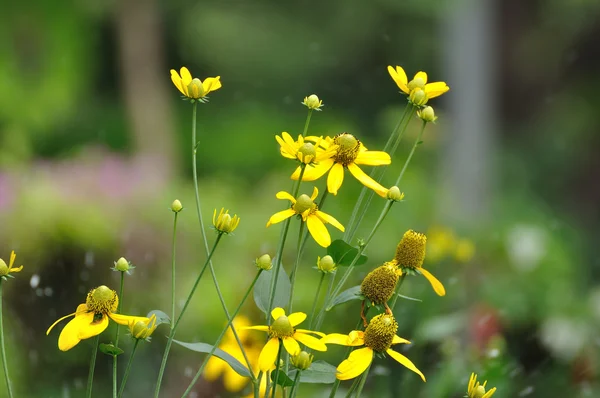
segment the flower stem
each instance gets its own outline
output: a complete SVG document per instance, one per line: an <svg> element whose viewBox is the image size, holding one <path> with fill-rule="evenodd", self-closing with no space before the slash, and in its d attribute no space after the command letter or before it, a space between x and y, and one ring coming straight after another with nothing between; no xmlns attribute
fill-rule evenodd
<svg viewBox="0 0 600 398"><path fill-rule="evenodd" d="M316 309L318 303L321 290L324 280L326 274L322 272L321 275L317 288L310 315L309 320L309 330L312 330L313 322Z"/></svg>
<svg viewBox="0 0 600 398"><path fill-rule="evenodd" d="M336 379L333 386L329 396L329 398L334 398L341 382L341 380L340 379ZM347 359L352 351L353 351L354 347L348 346L346 352L343 359ZM360 318L354 330L361 330L363 327L363 322ZM367 307L365 311L365 316L367 315L370 308L371 307ZM353 383L350 393L356 387Z"/></svg>
<svg viewBox="0 0 600 398"><path fill-rule="evenodd" d="M371 365L372 364L370 364L363 374L360 380L355 397L358 398L360 397L363 389L366 382Z"/></svg>
<svg viewBox="0 0 600 398"><path fill-rule="evenodd" d="M296 258L290 277L290 295L288 303L288 309L289 313L292 313L293 298L294 288L295 288L296 276L298 267L301 257L301 250L303 234L304 227L304 223L300 222L299 232L298 233L297 250L297 254Z"/></svg>
<svg viewBox="0 0 600 398"><path fill-rule="evenodd" d="M3 313L2 308L3 304L2 299L2 292L3 282L4 281L0 280L0 346L2 357L2 362L4 370L5 381L8 394L8 397L11 398L13 397L11 382L9 376L8 366L6 356L5 344L3 324Z"/></svg>
<svg viewBox="0 0 600 398"><path fill-rule="evenodd" d="M360 378L355 378L350 388L345 396L345 398L347 398L351 397L353 393L356 389L359 383Z"/></svg>
<svg viewBox="0 0 600 398"><path fill-rule="evenodd" d="M273 382L273 387L271 395L271 398L275 398L277 386L278 376L279 378L280 367L280 363L283 343L281 339L279 342L279 346L278 351L276 362L275 361L276 367Z"/></svg>
<svg viewBox="0 0 600 398"><path fill-rule="evenodd" d="M405 163L396 181L395 185L397 186L400 182L413 156L415 152L418 145L420 145L422 136L424 131L427 124L427 122L423 120L421 129Z"/></svg>
<svg viewBox="0 0 600 398"><path fill-rule="evenodd" d="M179 212L174 212L173 236L172 239L172 253L171 258L172 256L171 267L171 286L172 284L171 299L172 308L171 315L171 319L174 320L176 315L175 312L175 299L176 279L176 275L175 271L176 267L176 233L178 216Z"/></svg>
<svg viewBox="0 0 600 398"><path fill-rule="evenodd" d="M308 109L308 112L307 117L305 123L304 129L302 135L304 137L306 136L311 118L313 111L312 109Z"/></svg>
<svg viewBox="0 0 600 398"><path fill-rule="evenodd" d="M293 380L293 385L289 396L290 398L294 398L296 396L297 392L299 389L298 387L301 374L302 371L298 369Z"/></svg>
<svg viewBox="0 0 600 398"><path fill-rule="evenodd" d="M203 372L209 360L212 356L218 347L224 336L227 330L231 327L232 331L234 330L233 320L238 314L252 291L252 290L263 270L259 269L253 281L247 290L244 296L231 316L227 324L217 339L213 347L204 360L201 366L194 377L190 383L188 387L182 396L182 398L186 397L191 391L196 382ZM250 372L252 372L251 368L249 367Z"/></svg>
<svg viewBox="0 0 600 398"><path fill-rule="evenodd" d="M126 368L118 395L119 398L121 398L123 394L125 387L130 371L135 353L137 348L140 341L140 339L136 339L126 367Z"/></svg>
<svg viewBox="0 0 600 398"><path fill-rule="evenodd" d="M262 371L259 371L256 380L253 381L253 388L254 398L260 398L260 386L262 381L263 373Z"/></svg>
<svg viewBox="0 0 600 398"><path fill-rule="evenodd" d="M97 335L93 342L93 348L91 357L90 362L88 377L86 395L87 398L91 398L92 394L93 381L94 375L95 366L99 341L99 335Z"/></svg>
<svg viewBox="0 0 600 398"><path fill-rule="evenodd" d="M400 279L397 284L395 291L394 296L392 300L391 305L389 306L392 311L392 313L394 309L397 301L399 292L402 285L405 279L407 274L403 273L400 278Z"/></svg>
<svg viewBox="0 0 600 398"><path fill-rule="evenodd" d="M211 259L222 236L222 232L218 234L212 249L209 254L202 269L195 282L178 317L173 326L169 335L165 350L161 364L154 394L155 398L158 398L166 364L172 343L176 330L197 288L202 276L209 264Z"/></svg>
<svg viewBox="0 0 600 398"><path fill-rule="evenodd" d="M118 355L113 355L113 397L116 398L117 396L117 374L118 374L117 370L118 364ZM122 304L123 298L124 276L124 272L120 272L120 286L119 291L117 313L121 313ZM114 346L118 348L119 339L120 331L120 325L117 324L116 329L115 342Z"/></svg>

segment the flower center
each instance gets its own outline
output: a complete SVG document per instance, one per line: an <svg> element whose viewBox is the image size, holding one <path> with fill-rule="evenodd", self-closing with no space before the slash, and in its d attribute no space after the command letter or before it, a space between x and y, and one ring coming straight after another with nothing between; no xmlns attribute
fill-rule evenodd
<svg viewBox="0 0 600 398"><path fill-rule="evenodd" d="M112 290L106 286L103 285L91 290L88 294L86 300L86 305L89 310L97 314L107 314L116 312L118 305L119 300L116 291Z"/></svg>
<svg viewBox="0 0 600 398"><path fill-rule="evenodd" d="M270 331L269 333L271 337L281 338L286 337L290 337L294 334L294 330L287 316L283 315L274 321L270 327Z"/></svg>
<svg viewBox="0 0 600 398"><path fill-rule="evenodd" d="M425 256L427 238L424 234L416 232L412 230L408 230L403 236L396 249L395 260L400 268L406 267L414 269L422 267Z"/></svg>
<svg viewBox="0 0 600 398"><path fill-rule="evenodd" d="M369 347L377 352L386 352L390 347L398 328L398 325L392 315L385 314L381 314L372 318L364 333L364 338L365 346Z"/></svg>
<svg viewBox="0 0 600 398"><path fill-rule="evenodd" d="M316 156L316 150L315 146L311 143L303 143L298 150L298 157L300 161L306 164L311 163L312 161Z"/></svg>
<svg viewBox="0 0 600 398"><path fill-rule="evenodd" d="M333 141L338 147L336 155L334 157L335 163L340 163L344 166L347 166L355 161L359 151L360 147L360 141L356 139L353 135L346 133L341 133L335 137Z"/></svg>
<svg viewBox="0 0 600 398"><path fill-rule="evenodd" d="M303 194L297 198L296 202L293 206L292 204L292 209L298 214L304 213L305 211L316 208L316 203L315 205L313 201L307 194Z"/></svg>
<svg viewBox="0 0 600 398"><path fill-rule="evenodd" d="M409 90L411 91L416 88L418 88L423 89L425 85L425 81L422 78L418 77L419 78L415 78L408 83L407 85Z"/></svg>
<svg viewBox="0 0 600 398"><path fill-rule="evenodd" d="M361 285L361 292L365 297L375 304L382 304L387 302L392 296L399 278L398 271L394 263L388 262L370 272L364 279Z"/></svg>

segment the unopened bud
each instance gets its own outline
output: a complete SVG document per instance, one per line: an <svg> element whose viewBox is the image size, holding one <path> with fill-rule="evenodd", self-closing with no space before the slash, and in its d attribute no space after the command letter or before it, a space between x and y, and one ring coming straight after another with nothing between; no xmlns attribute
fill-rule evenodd
<svg viewBox="0 0 600 398"><path fill-rule="evenodd" d="M122 272L125 272L129 270L130 268L130 264L128 260L127 260L123 257L122 257L116 262L115 263L115 270Z"/></svg>
<svg viewBox="0 0 600 398"><path fill-rule="evenodd" d="M264 270L264 271L268 271L273 268L272 267L272 260L269 254L264 254L255 260L255 263L258 268Z"/></svg>
<svg viewBox="0 0 600 398"><path fill-rule="evenodd" d="M180 212L183 208L183 207L180 201L178 200L174 200L171 205L171 210L176 213Z"/></svg>
<svg viewBox="0 0 600 398"><path fill-rule="evenodd" d="M388 190L387 195L387 199L395 202L403 200L405 194L401 192L397 186L393 186Z"/></svg>
<svg viewBox="0 0 600 398"><path fill-rule="evenodd" d="M291 362L292 360L292 363L297 369L301 370L305 370L309 368L312 363L313 357L313 355L305 351L301 351L298 355L292 357Z"/></svg>
<svg viewBox="0 0 600 398"><path fill-rule="evenodd" d="M309 108L309 109L314 110L320 111L322 106L322 102L318 97L317 95L313 94L304 98L303 104Z"/></svg>
<svg viewBox="0 0 600 398"><path fill-rule="evenodd" d="M437 118L435 115L434 109L430 106L427 106L422 109L418 111L417 112L417 116L423 120L427 122L435 122Z"/></svg>
<svg viewBox="0 0 600 398"><path fill-rule="evenodd" d="M0 259L0 277L3 276L5 276L9 274L9 268L5 262L4 260Z"/></svg>
<svg viewBox="0 0 600 398"><path fill-rule="evenodd" d="M428 100L427 93L426 95L425 91L420 88L414 88L410 93L409 98L410 102L416 106L422 106L426 104Z"/></svg>
<svg viewBox="0 0 600 398"><path fill-rule="evenodd" d="M317 268L321 271L325 273L331 273L335 271L337 267L333 259L330 255L327 255L323 257L324 258L318 257L317 266Z"/></svg>

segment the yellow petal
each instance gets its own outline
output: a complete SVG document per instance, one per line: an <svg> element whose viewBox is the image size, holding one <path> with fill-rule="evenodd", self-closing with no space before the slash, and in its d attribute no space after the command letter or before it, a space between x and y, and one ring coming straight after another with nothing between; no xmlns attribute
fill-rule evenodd
<svg viewBox="0 0 600 398"><path fill-rule="evenodd" d="M57 324L63 320L72 316L86 312L87 312L87 308L86 304L80 304L77 308L75 312L71 314L63 316L52 324L47 330L46 335L48 335L51 331Z"/></svg>
<svg viewBox="0 0 600 398"><path fill-rule="evenodd" d="M11 267L9 270L10 273L13 273L20 272L23 268L22 264L21 266L17 267Z"/></svg>
<svg viewBox="0 0 600 398"><path fill-rule="evenodd" d="M207 381L213 381L217 379L226 368L226 362L215 356L211 356L206 366L204 371L203 376Z"/></svg>
<svg viewBox="0 0 600 398"><path fill-rule="evenodd" d="M356 164L353 163L348 166L348 169L354 177L367 187L374 190L378 195L385 198L387 194L388 189L379 184L360 169Z"/></svg>
<svg viewBox="0 0 600 398"><path fill-rule="evenodd" d="M443 296L446 294L445 289L441 282L427 270L423 268L419 268L419 271L424 275L422 276L426 277L432 286L434 290L439 296Z"/></svg>
<svg viewBox="0 0 600 398"><path fill-rule="evenodd" d="M365 347L353 351L348 358L339 365L337 369L339 373L335 376L340 380L346 380L354 378L362 374L369 366L372 362L374 354L372 348Z"/></svg>
<svg viewBox="0 0 600 398"><path fill-rule="evenodd" d="M420 78L420 80L421 78L426 85L428 78L428 77L426 73L422 71L420 71L415 74L414 79Z"/></svg>
<svg viewBox="0 0 600 398"><path fill-rule="evenodd" d="M235 330L257 330L267 332L269 331L269 327L267 326L262 325L259 325L255 326L249 326L241 327Z"/></svg>
<svg viewBox="0 0 600 398"><path fill-rule="evenodd" d="M389 154L385 152L381 151L361 151L358 155L354 163L361 165L379 166L380 165L388 165L392 162Z"/></svg>
<svg viewBox="0 0 600 398"><path fill-rule="evenodd" d="M328 191L334 195L337 195L338 191L341 186L343 182L344 176L344 167L339 163L335 163L332 168L328 176L327 183Z"/></svg>
<svg viewBox="0 0 600 398"><path fill-rule="evenodd" d="M9 263L9 269L13 267L16 257L16 253L13 251L11 251L11 253Z"/></svg>
<svg viewBox="0 0 600 398"><path fill-rule="evenodd" d="M283 344L285 348L290 355L294 356L299 354L301 350L299 345L297 341L293 338L289 337L285 337L281 340L283 340Z"/></svg>
<svg viewBox="0 0 600 398"><path fill-rule="evenodd" d="M315 215L309 215L306 222L309 231L311 235L316 242L323 247L328 247L331 243L331 238L323 222Z"/></svg>
<svg viewBox="0 0 600 398"><path fill-rule="evenodd" d="M328 172L335 160L332 159L326 159L313 166L306 166L303 176L302 181L313 181L318 179ZM292 175L290 179L298 180L300 173L301 168L299 166Z"/></svg>
<svg viewBox="0 0 600 398"><path fill-rule="evenodd" d="M335 344L339 345L350 346L350 340L348 336L348 335L337 333L327 334L323 339L322 337L321 341L325 344Z"/></svg>
<svg viewBox="0 0 600 398"><path fill-rule="evenodd" d="M192 82L192 78L191 74L187 68L183 66L180 70L180 74L182 81L182 86L186 92L187 93L186 87Z"/></svg>
<svg viewBox="0 0 600 398"><path fill-rule="evenodd" d="M396 335L395 335L391 344L393 345L398 344L410 344L412 343L408 340L400 337Z"/></svg>
<svg viewBox="0 0 600 398"><path fill-rule="evenodd" d="M289 315L288 318L293 328L294 327L298 325L304 321L307 317L308 316L304 313L300 312L296 312Z"/></svg>
<svg viewBox="0 0 600 398"><path fill-rule="evenodd" d="M274 320L277 320L279 317L284 316L286 315L284 309L280 307L275 307L271 312L271 314Z"/></svg>
<svg viewBox="0 0 600 398"><path fill-rule="evenodd" d="M93 322L94 318L94 313L90 312L84 312L76 315L75 318L68 322L66 326L62 330L58 340L58 346L61 351L67 351L72 348L80 342L82 338L80 336L80 330L88 326Z"/></svg>
<svg viewBox="0 0 600 398"><path fill-rule="evenodd" d="M469 383L468 386L468 393L471 393L472 389L474 388L477 377L478 376L474 373L472 373L470 377Z"/></svg>
<svg viewBox="0 0 600 398"><path fill-rule="evenodd" d="M277 199L288 200L292 202L294 205L296 202L296 200L292 195L285 191L281 191L277 193L276 196Z"/></svg>
<svg viewBox="0 0 600 398"><path fill-rule="evenodd" d="M305 329L295 329L296 332L299 332L305 334L313 334L317 335L321 337L325 337L325 333L324 333L317 331L313 331Z"/></svg>
<svg viewBox="0 0 600 398"><path fill-rule="evenodd" d="M270 225L278 223L296 214L295 211L290 208L279 212L273 215L268 221L266 226L269 227Z"/></svg>
<svg viewBox="0 0 600 398"><path fill-rule="evenodd" d="M333 217L321 211L317 210L315 214L324 222L328 223L332 225L341 231L344 232L345 230L344 226L340 223Z"/></svg>
<svg viewBox="0 0 600 398"><path fill-rule="evenodd" d="M204 91L204 95L208 95L207 94L212 91L215 91L222 87L220 80L220 76L216 76L218 77L210 77L205 79L202 83L202 84Z"/></svg>
<svg viewBox="0 0 600 398"><path fill-rule="evenodd" d="M109 315L112 320L121 325L125 325L126 326L132 323L134 324L140 321L147 323L151 320L150 319L146 317L134 316L125 315L121 314L111 313Z"/></svg>
<svg viewBox="0 0 600 398"><path fill-rule="evenodd" d="M108 327L109 321L107 316L103 316L99 321L93 321L94 317L93 316L89 317L89 313L83 316L88 316L88 319L91 319L93 322L86 324L84 324L80 327L78 336L80 340L87 339L98 335L104 331Z"/></svg>
<svg viewBox="0 0 600 398"><path fill-rule="evenodd" d="M421 376L422 379L425 383L426 379L425 377L422 373L410 360L401 354L393 350L389 349L385 352L398 362L407 368L411 370Z"/></svg>
<svg viewBox="0 0 600 398"><path fill-rule="evenodd" d="M226 367L224 371L223 384L227 391L235 393L241 391L248 382L249 378L240 375L232 369L230 367ZM240 362L244 361L243 357L235 359L241 360Z"/></svg>
<svg viewBox="0 0 600 398"><path fill-rule="evenodd" d="M434 82L436 83L432 83L425 85L424 90L427 95L429 99L437 97L443 94L448 91L450 89L445 82Z"/></svg>
<svg viewBox="0 0 600 398"><path fill-rule="evenodd" d="M322 341L322 340L296 330L293 336L293 338L303 344L309 348L319 351L326 351L327 349L326 345Z"/></svg>
<svg viewBox="0 0 600 398"><path fill-rule="evenodd" d="M279 340L276 338L271 338L265 345L261 351L258 361L259 363L259 369L264 372L270 370L274 363L277 358L279 347Z"/></svg>
<svg viewBox="0 0 600 398"><path fill-rule="evenodd" d="M182 88L181 78L175 69L171 69L171 78L173 83L178 89L181 93L185 95L185 93Z"/></svg>
<svg viewBox="0 0 600 398"><path fill-rule="evenodd" d="M495 387L489 390L484 394L482 398L490 398L495 392L497 388Z"/></svg>
<svg viewBox="0 0 600 398"><path fill-rule="evenodd" d="M407 94L410 94L407 86L407 77L405 72L402 67L398 66L394 69L392 66L388 66L387 68L390 75L400 89Z"/></svg>

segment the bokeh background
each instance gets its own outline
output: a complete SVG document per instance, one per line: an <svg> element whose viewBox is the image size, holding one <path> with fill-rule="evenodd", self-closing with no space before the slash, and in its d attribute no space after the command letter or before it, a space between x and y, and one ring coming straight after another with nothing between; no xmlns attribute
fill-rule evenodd
<svg viewBox="0 0 600 398"><path fill-rule="evenodd" d="M439 123L429 127L401 186L407 201L394 207L368 251L369 262L353 274L353 286L371 269L389 259L404 231L410 228L429 233L427 266L447 286L447 297L437 297L424 278L409 278L401 291L423 302L402 300L396 311L401 335L415 342L405 353L427 374L427 384L392 360L379 360L366 384L364 395L382 397L463 397L471 370L499 388L494 397L598 397L598 353L600 317L600 260L597 247L600 236L600 139L598 118L600 79L600 2L592 0L327 1L276 1L40 0L13 2L2 1L0 53L0 256L6 260L14 248L25 269L4 285L4 319L10 368L18 397L79 397L84 395L91 342L86 340L65 354L57 349L58 328L47 338L44 331L55 319L74 310L88 290L103 283L116 288L119 276L108 268L122 255L138 266L125 282L124 313L139 314L170 307L171 200L179 198L186 208L179 219L178 296L183 300L204 257L194 209L191 176L190 104L183 102L169 78L169 69L186 65L196 77L221 75L223 86L199 112L199 154L200 188L206 218L215 207L226 207L243 217L239 228L215 256L216 271L230 309L234 308L254 274L253 259L266 252L274 254L280 228L263 226L270 215L282 208L274 193L290 187L289 174L295 165L280 156L273 136L283 131L300 134L307 111L300 103L305 96L316 92L325 103L324 111L313 115L310 131L316 134L354 133L371 149L381 149L406 104L386 70L387 65L402 65L410 76L422 69L433 79L447 81L452 91L434 101ZM213 342L226 321L211 283L206 277L178 336L181 340ZM163 325L139 351L127 391L129 397L146 397L152 391L167 332ZM203 355L174 346L164 384L164 396L179 396L200 364ZM311 268L323 251L310 240L299 277L295 308L309 312L319 274ZM348 177L339 195L325 207L344 224L361 186ZM355 324L359 303L354 301L331 311L323 331L349 331ZM393 182L418 131L415 120L388 170L383 183ZM100 354L96 371L95 396L108 396L111 358ZM197 383L195 397L228 396L220 381ZM380 207L376 202L357 235L369 232ZM258 324L265 320L251 300L243 312ZM329 389L312 386L302 388L300 396L326 396ZM337 365L344 350L333 347L323 358ZM112 340L112 328L101 337L104 342ZM292 262L292 249L283 261Z"/></svg>

